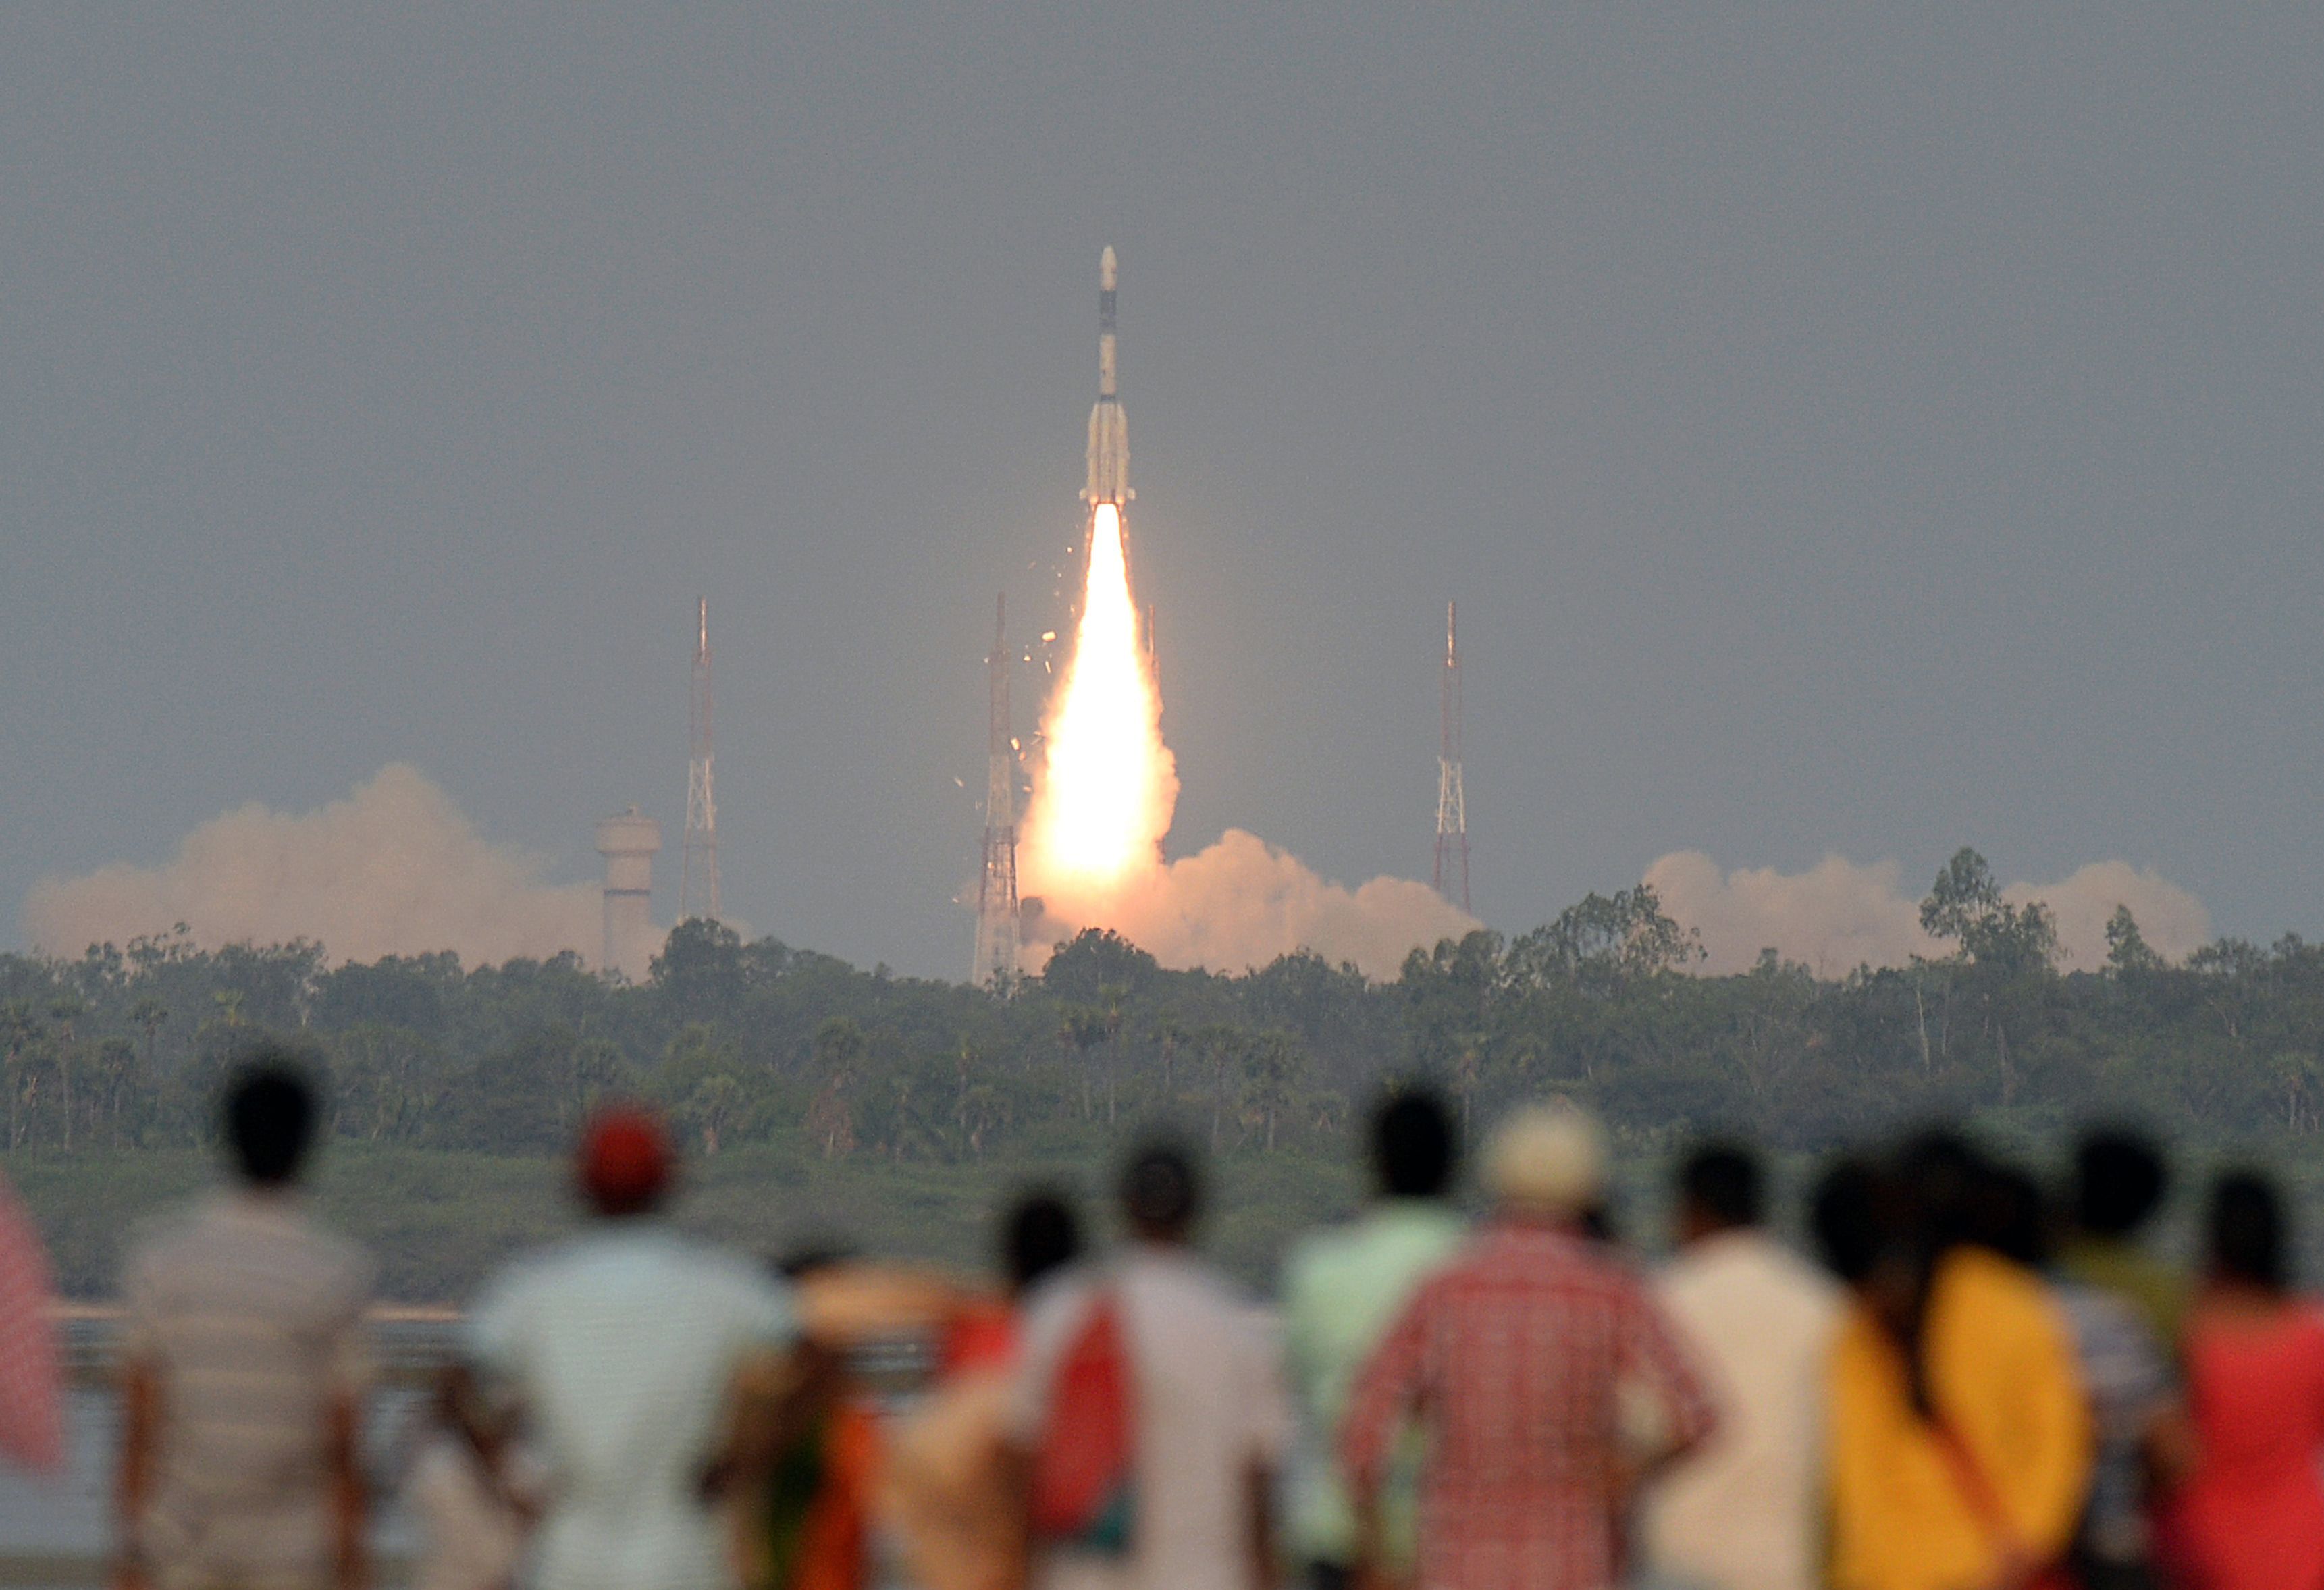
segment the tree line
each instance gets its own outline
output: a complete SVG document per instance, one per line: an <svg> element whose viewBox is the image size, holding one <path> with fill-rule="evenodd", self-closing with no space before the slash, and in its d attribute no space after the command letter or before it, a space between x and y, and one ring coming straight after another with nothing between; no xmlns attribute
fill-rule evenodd
<svg viewBox="0 0 2324 1590"><path fill-rule="evenodd" d="M2047 910L2005 902L1983 858L1963 849L1932 885L1921 919L1947 954L1827 980L1770 952L1738 976L1698 975L1701 949L1646 887L1584 898L1553 921L1512 939L1487 930L1414 952L1391 982L1300 953L1240 975L1168 970L1119 936L1093 930L1060 948L1041 974L998 990L897 976L696 920L678 926L641 984L592 974L573 956L466 968L448 952L333 966L318 944L198 949L184 929L65 960L0 954L0 1040L7 1151L63 1155L208 1142L217 1082L239 1056L265 1042L304 1050L328 1079L336 1134L371 1142L504 1153L555 1152L596 1098L638 1093L662 1103L701 1155L765 1142L822 1157L959 1161L1063 1147L1163 1115L1219 1151L1271 1152L1333 1142L1384 1080L1427 1077L1480 1119L1519 1097L1561 1094L1595 1105L1634 1144L1720 1129L1813 1151L1925 1115L1970 1116L2035 1135L2089 1115L2138 1116L2199 1137L2309 1136L2324 1124L2324 946L2222 939L2175 966L2153 954L2126 908L2115 913L2104 967L2062 973Z"/></svg>

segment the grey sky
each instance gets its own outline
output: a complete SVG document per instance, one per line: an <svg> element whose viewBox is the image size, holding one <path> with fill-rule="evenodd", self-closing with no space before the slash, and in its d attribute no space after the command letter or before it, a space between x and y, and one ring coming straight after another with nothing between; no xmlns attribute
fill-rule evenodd
<svg viewBox="0 0 2324 1590"><path fill-rule="evenodd" d="M1140 594L1157 605L1167 727L1184 778L1176 848L1245 826L1342 880L1428 869L1441 601L1462 601L1479 908L1515 930L1687 846L1736 867L1897 855L1916 883L1966 841L2017 877L2121 855L2195 891L2224 932L2320 929L2319 422L2324 13L2312 7L907 6L853 1L760 8L10 6L0 33L0 916L41 874L162 858L192 825L244 800L310 807L401 758L439 780L482 829L590 877L589 821L630 799L678 824L691 603L707 589L719 642L722 822L729 907L787 940L922 973L965 971L982 739L980 659L996 588L1032 629L1052 626L1093 374L1095 258L1118 245Z"/></svg>

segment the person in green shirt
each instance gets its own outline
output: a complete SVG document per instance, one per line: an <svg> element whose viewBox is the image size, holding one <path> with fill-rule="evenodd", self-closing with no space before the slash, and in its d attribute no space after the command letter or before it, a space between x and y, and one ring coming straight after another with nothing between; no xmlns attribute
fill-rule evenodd
<svg viewBox="0 0 2324 1590"><path fill-rule="evenodd" d="M1466 1223L1445 1198L1456 1160L1455 1133L1443 1104L1430 1094L1406 1090L1384 1098L1373 1117L1370 1149L1379 1197L1355 1222L1310 1236L1294 1250L1286 1266L1281 1291L1286 1352L1302 1427L1291 1478L1286 1545L1314 1590L1347 1590L1357 1555L1356 1519L1333 1451L1352 1381L1423 1279L1452 1256L1466 1235ZM1416 1485L1420 1456L1417 1434L1409 1435L1382 1500L1383 1542L1395 1567L1409 1567L1416 1532Z"/></svg>
<svg viewBox="0 0 2324 1590"><path fill-rule="evenodd" d="M2152 1253L2138 1238L2167 1189L2167 1169L2161 1153L2142 1135L2117 1129L2099 1129L2084 1135L2076 1151L2073 1182L2073 1231L2061 1253L2059 1268L2070 1280L2124 1299L2137 1310L2166 1353L2177 1348L2189 1286L2183 1272Z"/></svg>

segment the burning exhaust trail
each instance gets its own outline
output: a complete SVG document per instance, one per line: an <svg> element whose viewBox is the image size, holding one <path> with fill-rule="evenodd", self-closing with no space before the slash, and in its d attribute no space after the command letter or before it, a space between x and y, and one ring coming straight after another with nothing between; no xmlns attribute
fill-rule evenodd
<svg viewBox="0 0 2324 1590"><path fill-rule="evenodd" d="M1177 789L1174 760L1160 735L1160 707L1130 587L1119 506L1105 501L1093 510L1084 596L1072 658L1046 723L1046 763L1028 820L1028 865L1044 894L1071 898L1102 897L1159 865L1161 841L1170 825Z"/></svg>
<svg viewBox="0 0 2324 1590"><path fill-rule="evenodd" d="M1086 906L1108 901L1128 883L1160 866L1160 842L1170 827L1177 787L1174 761L1160 735L1160 705L1130 588L1122 513L1129 500L1126 421L1118 393L1115 312L1118 265L1111 246L1101 258L1100 393L1090 418L1084 499L1090 505L1085 578L1072 657L1045 721L1046 761L1027 819L1026 884L1054 901Z"/></svg>

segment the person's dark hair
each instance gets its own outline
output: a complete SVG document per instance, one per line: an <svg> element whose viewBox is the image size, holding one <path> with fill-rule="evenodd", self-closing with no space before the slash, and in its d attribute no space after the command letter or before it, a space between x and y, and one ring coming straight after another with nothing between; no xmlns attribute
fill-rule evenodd
<svg viewBox="0 0 2324 1590"><path fill-rule="evenodd" d="M1122 1209L1134 1226L1141 1232L1170 1237L1183 1236L1193 1225L1201 1209L1202 1188L1192 1157L1175 1143L1156 1142L1140 1149L1127 1161L1118 1187Z"/></svg>
<svg viewBox="0 0 2324 1590"><path fill-rule="evenodd" d="M1072 1206L1061 1194L1042 1189L1027 1195L1013 1206L1006 1220L1003 1236L1003 1260L1012 1290L1021 1294L1044 1276L1078 1258L1082 1246L1080 1225Z"/></svg>
<svg viewBox="0 0 2324 1590"><path fill-rule="evenodd" d="M1810 1224L1825 1264L1841 1281L1852 1285L1864 1281L1882 1255L1886 1236L1880 1216L1885 1190L1878 1170L1863 1160L1847 1159L1833 1164L1819 1179L1810 1196Z"/></svg>
<svg viewBox="0 0 2324 1590"><path fill-rule="evenodd" d="M2073 1193L2075 1221L2081 1230L2098 1237L2126 1238L2143 1225L2158 1206L2169 1185L2165 1160L2151 1141L2138 1133L2116 1129L2103 1129L2085 1135L2077 1147Z"/></svg>
<svg viewBox="0 0 2324 1590"><path fill-rule="evenodd" d="M1398 1090L1382 1100L1372 1121L1372 1157L1379 1185L1388 1195L1403 1197L1433 1197L1442 1195L1449 1182L1456 1157L1454 1131L1448 1113L1438 1096L1422 1090Z"/></svg>
<svg viewBox="0 0 2324 1590"><path fill-rule="evenodd" d="M1752 1151L1738 1143L1712 1142L1695 1148L1683 1163L1678 1175L1678 1190L1684 1203L1724 1229L1759 1225L1764 1216L1763 1177L1759 1161Z"/></svg>
<svg viewBox="0 0 2324 1590"><path fill-rule="evenodd" d="M2274 1292L2283 1290L2288 1281L2284 1211L2277 1191L2271 1180L2255 1172L2240 1171L2225 1174L2213 1185L2208 1217L2208 1262L2213 1274Z"/></svg>
<svg viewBox="0 0 2324 1590"><path fill-rule="evenodd" d="M316 1095L305 1068L296 1057L282 1051L261 1050L247 1058L235 1073L223 1098L226 1135L236 1169L246 1181L261 1187L281 1186L293 1181L310 1145L317 1112Z"/></svg>
<svg viewBox="0 0 2324 1590"><path fill-rule="evenodd" d="M814 1238L783 1252L772 1263L771 1268L781 1279L796 1282L846 1266L855 1262L855 1253L843 1243Z"/></svg>
<svg viewBox="0 0 2324 1590"><path fill-rule="evenodd" d="M1926 1334L1939 1271L1952 1251L1968 1243L1994 1247L2001 1227L2008 1223L1994 1214L2006 1200L1997 1196L2004 1173L1958 1132L1941 1128L1926 1132L1904 1143L1889 1175L1885 1223L1892 1249L1905 1262L1893 1327L1904 1358L1911 1404L1924 1420L1935 1417Z"/></svg>
<svg viewBox="0 0 2324 1590"><path fill-rule="evenodd" d="M1977 1195L1977 1240L1994 1252L2022 1265L2037 1268L2047 1262L2050 1246L2048 1203L2036 1179L2017 1166L1992 1166Z"/></svg>

